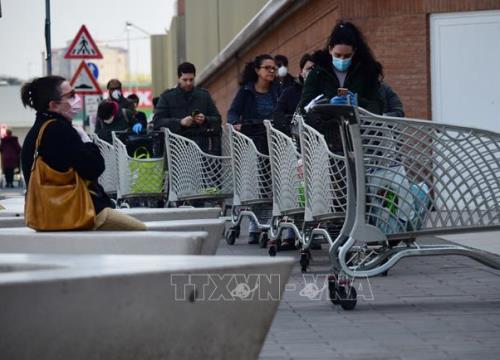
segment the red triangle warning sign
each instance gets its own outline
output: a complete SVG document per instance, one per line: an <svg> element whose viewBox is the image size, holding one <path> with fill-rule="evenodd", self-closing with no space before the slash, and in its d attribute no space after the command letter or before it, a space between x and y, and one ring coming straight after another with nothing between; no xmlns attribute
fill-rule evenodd
<svg viewBox="0 0 500 360"><path fill-rule="evenodd" d="M103 58L101 53L87 29L85 25L82 25L76 36L73 40L64 57L64 58L69 59L99 59Z"/></svg>
<svg viewBox="0 0 500 360"><path fill-rule="evenodd" d="M100 94L102 93L100 88L97 82L86 63L82 61L79 66L72 78L69 84L74 88L76 92L83 95Z"/></svg>

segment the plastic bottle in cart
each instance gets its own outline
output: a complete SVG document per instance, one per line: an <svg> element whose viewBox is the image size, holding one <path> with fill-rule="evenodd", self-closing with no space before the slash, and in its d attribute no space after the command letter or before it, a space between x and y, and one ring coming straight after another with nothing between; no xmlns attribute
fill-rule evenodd
<svg viewBox="0 0 500 360"><path fill-rule="evenodd" d="M298 202L300 207L304 207L305 205L305 190L303 172L303 162L300 158L297 162L297 175L299 180L298 189Z"/></svg>

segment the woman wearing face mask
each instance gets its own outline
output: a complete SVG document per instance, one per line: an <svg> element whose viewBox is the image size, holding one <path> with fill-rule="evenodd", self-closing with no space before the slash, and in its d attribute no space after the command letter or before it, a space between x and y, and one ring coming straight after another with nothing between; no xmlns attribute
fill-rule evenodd
<svg viewBox="0 0 500 360"><path fill-rule="evenodd" d="M305 84L300 104L301 110L321 93L329 100L335 98L332 103L347 103L347 97L338 96L338 88L346 88L352 93L357 95L358 106L377 114L382 114L383 106L378 94L380 84L379 79L383 78L383 69L381 64L377 62L363 35L352 23L340 21L333 29L324 50L316 52L314 58L315 66L310 73Z"/></svg>
<svg viewBox="0 0 500 360"><path fill-rule="evenodd" d="M35 123L29 131L24 142L21 156L23 173L27 186L30 180L31 168L34 160L35 144L41 127L47 122L51 121L47 126L42 136L38 152L48 166L57 171L64 172L72 168L87 182L96 214L95 230L146 230L145 225L135 219L111 209L112 203L98 184L97 180L104 170L104 160L100 153L99 149L90 139L82 128L72 124L73 117L82 110L81 100L69 83L63 78L59 76L48 76L35 79L31 82L24 84L21 90L21 98L23 105L36 110L36 116Z"/></svg>

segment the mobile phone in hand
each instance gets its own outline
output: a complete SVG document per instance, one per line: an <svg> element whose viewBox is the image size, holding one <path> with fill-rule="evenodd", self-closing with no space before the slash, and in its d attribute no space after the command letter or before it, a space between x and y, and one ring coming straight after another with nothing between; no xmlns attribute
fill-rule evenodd
<svg viewBox="0 0 500 360"><path fill-rule="evenodd" d="M337 96L344 96L348 95L349 90L346 88L338 88L337 91Z"/></svg>

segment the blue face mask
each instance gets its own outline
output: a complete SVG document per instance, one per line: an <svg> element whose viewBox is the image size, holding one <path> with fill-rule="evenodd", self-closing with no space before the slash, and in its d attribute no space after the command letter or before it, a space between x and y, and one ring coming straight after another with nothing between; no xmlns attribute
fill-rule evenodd
<svg viewBox="0 0 500 360"><path fill-rule="evenodd" d="M337 58L333 56L332 57L332 63L333 65L338 71L343 72L347 71L347 70L350 66L352 62L352 58L344 59Z"/></svg>

